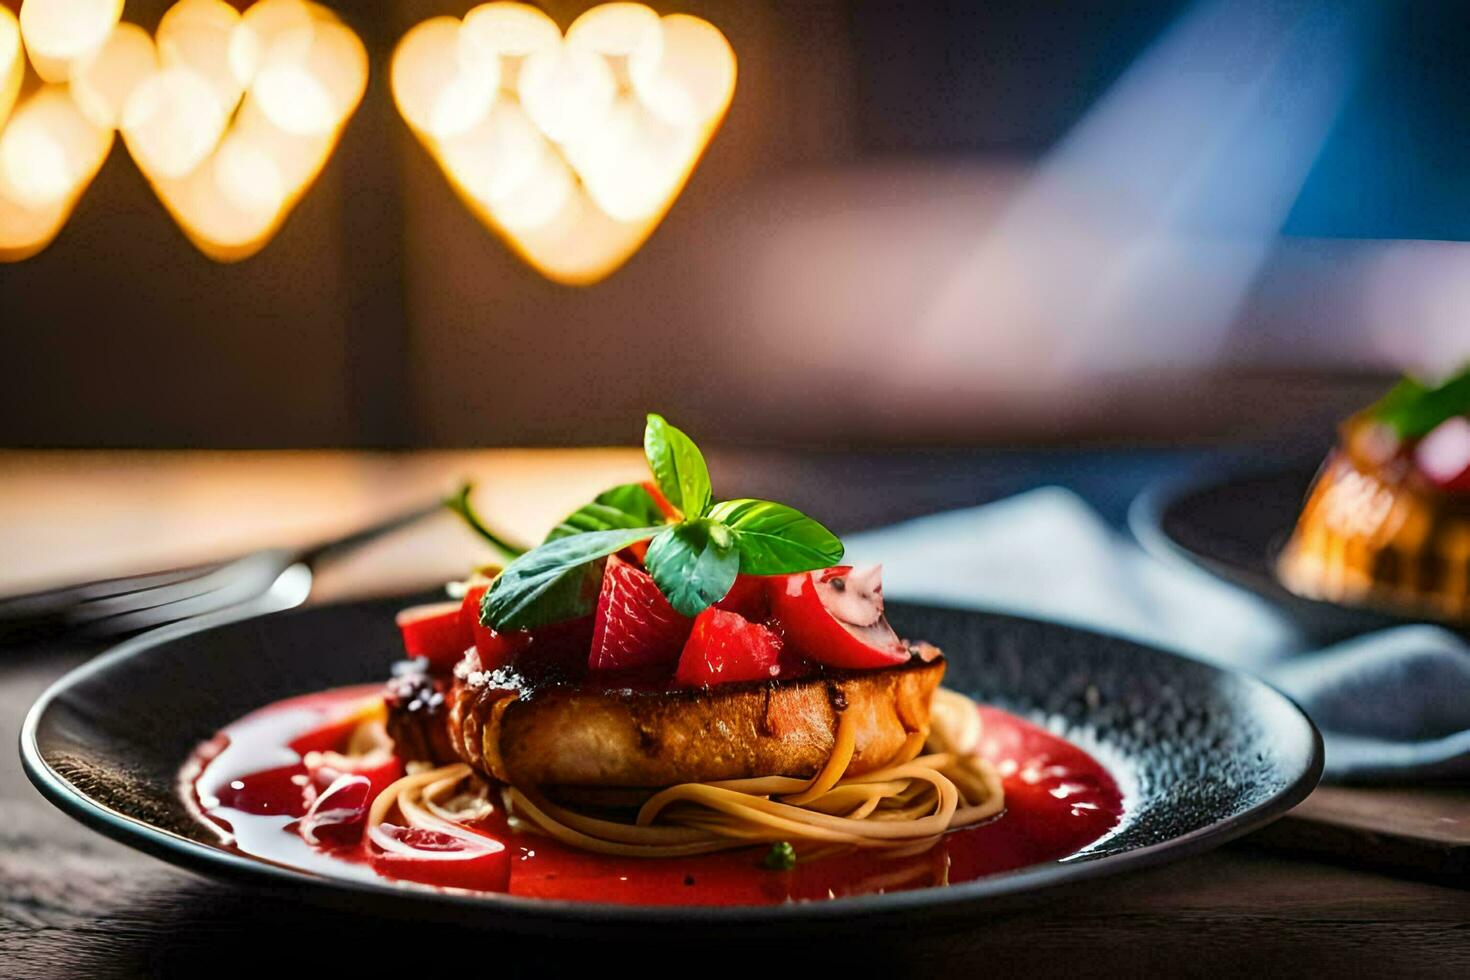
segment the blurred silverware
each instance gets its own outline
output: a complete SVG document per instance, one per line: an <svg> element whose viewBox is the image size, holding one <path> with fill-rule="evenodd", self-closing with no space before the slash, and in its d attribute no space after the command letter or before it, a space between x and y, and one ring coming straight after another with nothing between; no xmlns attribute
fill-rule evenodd
<svg viewBox="0 0 1470 980"><path fill-rule="evenodd" d="M443 502L436 500L334 539L303 548L269 548L227 561L103 580L0 599L0 644L72 634L94 639L122 636L238 607L271 594L296 597L288 606L304 601L314 569L322 562L336 558L365 544L444 510ZM277 589L278 583L290 577L290 589Z"/></svg>

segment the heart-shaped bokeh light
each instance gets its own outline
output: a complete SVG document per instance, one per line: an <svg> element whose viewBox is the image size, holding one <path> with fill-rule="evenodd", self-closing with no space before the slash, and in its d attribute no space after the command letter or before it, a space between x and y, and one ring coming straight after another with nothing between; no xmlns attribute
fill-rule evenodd
<svg viewBox="0 0 1470 980"><path fill-rule="evenodd" d="M367 52L357 35L325 7L302 0L259 0L241 13L224 0L180 0L161 19L154 39L137 30L115 31L93 61L87 87L114 117L131 155L185 233L205 254L224 262L252 256L271 239L333 153L343 127L361 101L368 78Z"/></svg>
<svg viewBox="0 0 1470 980"><path fill-rule="evenodd" d="M0 7L0 261L20 261L44 249L58 234L107 157L113 142L113 128L93 123L72 96L67 83L69 69L75 58L116 26L122 2L78 2L59 6L30 0L22 8L19 20L8 8ZM36 71L27 73L27 54Z"/></svg>
<svg viewBox="0 0 1470 980"><path fill-rule="evenodd" d="M437 17L416 25L399 43L392 62L392 89L400 112L475 214L541 274L564 284L586 285L606 277L630 257L651 234L676 199L723 118L734 92L737 61L723 33L702 19L678 13L661 18L642 3L608 3L588 10L563 33L543 11L521 2L491 2L474 8L462 19Z"/></svg>
<svg viewBox="0 0 1470 980"><path fill-rule="evenodd" d="M19 19L0 9L0 260L25 258L51 242L106 157L117 129L133 158L184 232L205 254L224 262L252 256L271 239L330 157L343 127L361 100L367 83L368 57L359 37L326 8L303 0L259 0L242 13L224 0L180 0L163 15L155 35L122 20L122 0L24 0ZM36 77L23 85L27 54Z"/></svg>

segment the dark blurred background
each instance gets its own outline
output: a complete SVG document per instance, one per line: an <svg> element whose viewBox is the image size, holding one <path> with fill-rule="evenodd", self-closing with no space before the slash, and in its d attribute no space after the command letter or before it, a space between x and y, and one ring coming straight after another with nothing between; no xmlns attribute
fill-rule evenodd
<svg viewBox="0 0 1470 980"><path fill-rule="evenodd" d="M156 200L120 142L56 243L33 260L0 267L0 445L186 447L427 446L630 442L646 410L658 409L711 442L842 446L1205 440L1319 432L1403 367L1442 372L1470 356L1470 246L1470 76L1465 59L1470 6L1458 0L1235 0L891 2L880 0L683 0L652 7L702 15L727 33L740 61L731 113L683 195L649 243L607 282L584 290L556 286L521 264L464 208L398 116L385 86L392 43L420 19L470 9L465 0L363 0L335 6L369 44L374 80L329 166L269 247L241 265L217 265L195 252ZM130 0L124 17L152 28L167 2ZM555 0L539 4L565 26L590 3Z"/></svg>

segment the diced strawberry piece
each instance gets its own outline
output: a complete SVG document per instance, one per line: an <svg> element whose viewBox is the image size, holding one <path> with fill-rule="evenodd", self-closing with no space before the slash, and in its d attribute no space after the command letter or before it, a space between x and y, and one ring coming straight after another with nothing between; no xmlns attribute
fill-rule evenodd
<svg viewBox="0 0 1470 980"><path fill-rule="evenodd" d="M446 602L408 608L397 614L396 621L402 633L405 650L410 657L425 657L435 669L449 669L472 643L472 638L463 621L460 603Z"/></svg>
<svg viewBox="0 0 1470 980"><path fill-rule="evenodd" d="M882 614L881 586L873 569L855 570L842 566L830 569L794 574L774 583L770 591L773 613L782 625L787 642L807 658L841 668L877 668L904 662L911 656L907 647L897 636Z"/></svg>
<svg viewBox="0 0 1470 980"><path fill-rule="evenodd" d="M579 675L585 670L592 642L594 627L594 617L589 615L576 619L547 625L528 631L507 634L506 638L514 648L513 656L520 662L533 659L540 667L556 665L565 673Z"/></svg>
<svg viewBox="0 0 1470 980"><path fill-rule="evenodd" d="M742 574L738 576L726 595L714 604L716 608L736 613L753 622L764 621L770 614L769 586L773 579L768 577Z"/></svg>
<svg viewBox="0 0 1470 980"><path fill-rule="evenodd" d="M489 587L488 581L471 586L467 589L461 605L461 617L470 638L470 643L478 652L483 669L492 670L497 667L509 665L526 642L525 634L515 632L504 634L481 624L480 617L481 600Z"/></svg>
<svg viewBox="0 0 1470 980"><path fill-rule="evenodd" d="M680 686L708 686L724 682L762 680L777 676L782 640L775 632L757 623L752 623L737 613L710 606L695 618L693 628L681 654L675 680Z"/></svg>
<svg viewBox="0 0 1470 980"><path fill-rule="evenodd" d="M383 876L437 886L485 891L504 891L508 889L511 869L509 851L502 842L483 834L472 832L462 834L384 824L373 831L385 835L397 846L391 850L369 844L368 858L375 871Z"/></svg>
<svg viewBox="0 0 1470 980"><path fill-rule="evenodd" d="M614 555L607 560L595 620L589 663L591 670L615 670L674 663L678 658L694 622L675 611L647 572Z"/></svg>

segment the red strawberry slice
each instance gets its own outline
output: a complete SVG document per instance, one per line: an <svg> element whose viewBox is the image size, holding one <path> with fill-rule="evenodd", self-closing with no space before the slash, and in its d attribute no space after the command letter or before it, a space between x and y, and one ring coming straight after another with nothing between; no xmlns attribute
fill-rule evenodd
<svg viewBox="0 0 1470 980"><path fill-rule="evenodd" d="M648 573L614 554L607 560L596 614L589 665L592 670L617 670L672 663L677 660L693 625L693 620L676 613Z"/></svg>
<svg viewBox="0 0 1470 980"><path fill-rule="evenodd" d="M675 680L679 686L705 686L734 681L766 680L778 675L782 641L776 633L762 625L750 622L737 613L710 606L695 618L692 630L681 654Z"/></svg>

